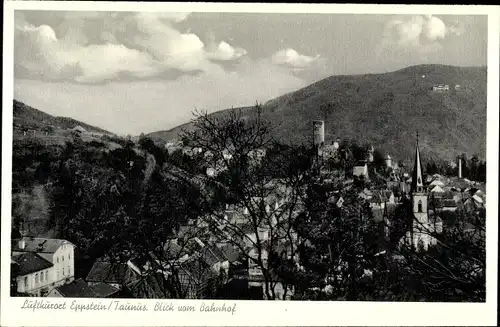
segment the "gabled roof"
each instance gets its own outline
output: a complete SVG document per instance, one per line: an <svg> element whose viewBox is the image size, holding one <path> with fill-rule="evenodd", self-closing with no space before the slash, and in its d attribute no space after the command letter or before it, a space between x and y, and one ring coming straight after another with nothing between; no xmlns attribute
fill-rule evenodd
<svg viewBox="0 0 500 327"><path fill-rule="evenodd" d="M482 198L475 194L475 195L472 196L473 199L478 203L482 204L484 202Z"/></svg>
<svg viewBox="0 0 500 327"><path fill-rule="evenodd" d="M96 297L102 298L106 298L119 292L119 289L116 288L103 282L92 285L88 287L94 292Z"/></svg>
<svg viewBox="0 0 500 327"><path fill-rule="evenodd" d="M200 284L211 279L216 277L215 273L208 264L199 258L193 258L180 264L179 273L184 274L195 284Z"/></svg>
<svg viewBox="0 0 500 327"><path fill-rule="evenodd" d="M152 299L171 298L170 289L167 281L161 273L152 273L145 276L142 276L135 281L126 286L131 294L134 298L143 298Z"/></svg>
<svg viewBox="0 0 500 327"><path fill-rule="evenodd" d="M199 252L200 258L211 267L217 263L223 261L223 258L221 258L208 246L204 246Z"/></svg>
<svg viewBox="0 0 500 327"><path fill-rule="evenodd" d="M30 252L26 252L19 255L11 256L11 260L18 264L18 268L17 275L21 276L33 273L39 271L47 269L53 266L53 264L41 257L35 253Z"/></svg>
<svg viewBox="0 0 500 327"><path fill-rule="evenodd" d="M59 286L54 288L64 297L74 297L79 298L77 297L92 298L97 296L92 289L81 279L77 279L70 283Z"/></svg>
<svg viewBox="0 0 500 327"><path fill-rule="evenodd" d="M171 241L166 242L163 248L166 259L176 259L182 256L183 248L182 246L181 246L173 240L169 240Z"/></svg>
<svg viewBox="0 0 500 327"><path fill-rule="evenodd" d="M114 263L102 261L96 261L93 265L90 271L87 276L86 281L89 282L100 282L118 284L127 284L135 279L136 275L134 271L127 264L123 263Z"/></svg>
<svg viewBox="0 0 500 327"><path fill-rule="evenodd" d="M72 130L83 132L87 131L86 130L86 129L79 125L77 126L75 126Z"/></svg>
<svg viewBox="0 0 500 327"><path fill-rule="evenodd" d="M434 184L437 186L434 186L430 192L435 193L443 193L445 192L443 188L438 185Z"/></svg>
<svg viewBox="0 0 500 327"><path fill-rule="evenodd" d="M229 244L224 244L220 249L223 254L228 261L232 263L238 260L240 255L239 251L233 245Z"/></svg>
<svg viewBox="0 0 500 327"><path fill-rule="evenodd" d="M432 186L436 185L437 186L444 186L445 184L445 183L438 179L433 180L430 184Z"/></svg>
<svg viewBox="0 0 500 327"><path fill-rule="evenodd" d="M40 238L24 237L23 239L25 242L25 246L23 249L19 248L19 243L20 239L12 239L12 252L24 252L47 253L53 253L57 251L62 244L69 244L75 246L71 242L61 239Z"/></svg>

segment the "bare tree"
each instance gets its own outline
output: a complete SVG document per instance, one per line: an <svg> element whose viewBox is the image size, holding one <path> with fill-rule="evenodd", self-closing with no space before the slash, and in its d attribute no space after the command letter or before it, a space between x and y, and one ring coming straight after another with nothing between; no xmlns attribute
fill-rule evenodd
<svg viewBox="0 0 500 327"><path fill-rule="evenodd" d="M297 255L299 241L293 229L295 219L297 218L304 193L304 187L311 179L311 157L306 147L294 147L282 145L273 138L272 127L261 118L261 107L257 104L255 112L244 116L240 110L233 110L222 116L213 116L206 114L197 114L194 131L186 132L185 137L191 140L191 144L204 150L204 154L201 164L213 169L213 175L204 178L207 184L218 187L223 192L218 192L216 196L208 199L210 211L203 219L217 231L219 239L228 240L238 248L249 264L250 275L262 281L265 297L270 300L286 295L287 286L282 295L277 294L277 286L285 284L279 273L282 267L274 264L278 261L270 259L281 256L292 262ZM234 208L234 212L227 212L229 208Z"/></svg>

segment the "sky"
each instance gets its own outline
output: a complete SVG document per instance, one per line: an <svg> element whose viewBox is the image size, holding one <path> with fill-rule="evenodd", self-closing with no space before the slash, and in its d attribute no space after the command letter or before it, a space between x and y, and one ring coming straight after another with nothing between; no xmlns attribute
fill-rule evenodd
<svg viewBox="0 0 500 327"><path fill-rule="evenodd" d="M134 135L172 128L193 119L193 110L213 111L265 102L273 98L301 88L331 75L383 73L418 64L442 64L462 66L485 66L487 62L487 16L380 15L360 14L193 13L45 11L15 11L14 47L14 98L52 115L71 117L121 135Z"/></svg>

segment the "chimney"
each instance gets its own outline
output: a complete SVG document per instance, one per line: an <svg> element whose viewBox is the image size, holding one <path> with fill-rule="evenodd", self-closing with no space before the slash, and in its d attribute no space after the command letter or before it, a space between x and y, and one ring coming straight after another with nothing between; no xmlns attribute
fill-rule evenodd
<svg viewBox="0 0 500 327"><path fill-rule="evenodd" d="M18 245L19 249L24 250L26 245L26 242L24 237L21 237L21 238L18 243Z"/></svg>
<svg viewBox="0 0 500 327"><path fill-rule="evenodd" d="M459 165L458 170L458 178L462 178L462 162L461 158L459 158L458 167Z"/></svg>

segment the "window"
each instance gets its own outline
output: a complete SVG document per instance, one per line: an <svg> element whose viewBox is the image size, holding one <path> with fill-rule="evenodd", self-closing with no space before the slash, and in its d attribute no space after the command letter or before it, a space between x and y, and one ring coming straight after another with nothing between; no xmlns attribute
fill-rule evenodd
<svg viewBox="0 0 500 327"><path fill-rule="evenodd" d="M423 208L422 210L422 202L423 201L419 200L418 205L418 212L422 212Z"/></svg>
<svg viewBox="0 0 500 327"><path fill-rule="evenodd" d="M27 288L28 288L28 277L25 277L24 280L24 287Z"/></svg>
<svg viewBox="0 0 500 327"><path fill-rule="evenodd" d="M71 258L71 254L68 254L68 260L72 259Z"/></svg>
<svg viewBox="0 0 500 327"><path fill-rule="evenodd" d="M44 274L43 270L40 274L40 282L42 283L44 280Z"/></svg>
<svg viewBox="0 0 500 327"><path fill-rule="evenodd" d="M62 273L64 277L65 271L64 273L64 268L62 268Z"/></svg>
<svg viewBox="0 0 500 327"><path fill-rule="evenodd" d="M56 261L57 259L57 263L59 263L59 257L57 257Z"/></svg>
<svg viewBox="0 0 500 327"><path fill-rule="evenodd" d="M71 269L69 265L68 267L68 275L72 274L71 273Z"/></svg>
<svg viewBox="0 0 500 327"><path fill-rule="evenodd" d="M62 262L64 262L64 256L62 256Z"/></svg>

